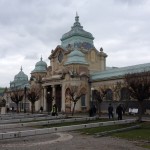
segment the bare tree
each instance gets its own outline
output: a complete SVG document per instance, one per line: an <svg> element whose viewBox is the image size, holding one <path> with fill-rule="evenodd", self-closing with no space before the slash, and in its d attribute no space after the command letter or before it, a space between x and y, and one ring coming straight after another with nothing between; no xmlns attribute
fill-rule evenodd
<svg viewBox="0 0 150 150"><path fill-rule="evenodd" d="M41 95L41 88L39 84L33 84L27 92L27 97L28 99L31 103L31 109L32 115L34 113L35 107L35 102L38 101Z"/></svg>
<svg viewBox="0 0 150 150"><path fill-rule="evenodd" d="M71 86L69 89L67 94L69 95L70 99L73 103L72 117L74 114L76 104L81 97L87 93L85 92L87 91L83 90L77 86Z"/></svg>
<svg viewBox="0 0 150 150"><path fill-rule="evenodd" d="M6 101L1 95L0 97L0 107L5 107L6 105Z"/></svg>
<svg viewBox="0 0 150 150"><path fill-rule="evenodd" d="M94 101L95 99L98 103L98 111L100 117L101 114L101 104L105 96L107 91L106 90L104 87L99 87L99 90L95 90L93 91L93 95Z"/></svg>
<svg viewBox="0 0 150 150"><path fill-rule="evenodd" d="M123 83L119 81L120 82L116 82L112 87L114 95L116 100L118 99L120 102L121 98L121 94L120 89L121 91L122 85Z"/></svg>
<svg viewBox="0 0 150 150"><path fill-rule="evenodd" d="M16 109L17 113L19 113L19 109L18 108L19 102L23 100L24 95L24 91L21 89L17 89L10 92L10 97L12 101L16 104L17 110Z"/></svg>
<svg viewBox="0 0 150 150"><path fill-rule="evenodd" d="M127 74L125 76L125 83L126 83L128 88L130 92L130 96L134 99L138 100L139 104L139 116L138 120L140 121L142 120L143 108L143 101L150 98L150 71L146 71L146 72L137 73Z"/></svg>

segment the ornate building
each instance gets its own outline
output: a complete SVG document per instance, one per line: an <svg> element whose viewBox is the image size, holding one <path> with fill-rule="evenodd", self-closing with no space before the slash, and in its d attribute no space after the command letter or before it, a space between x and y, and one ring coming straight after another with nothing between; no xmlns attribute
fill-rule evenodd
<svg viewBox="0 0 150 150"><path fill-rule="evenodd" d="M50 57L49 55L50 65L47 69L47 73L45 75L42 79L42 84L44 92L43 93L43 106L45 111L51 110L52 104L56 103L58 107L58 111L67 112L72 110L73 104L69 101L67 96L67 92L70 87L75 85L79 87L81 91L85 91L86 94L78 101L76 107L76 111L88 111L90 106L90 101L93 101L92 94L92 90L96 89L98 90L100 86L105 86L107 93L105 99L106 103L103 101L102 107L106 108L105 103L108 107L108 102L117 102L121 100L128 100L129 96L125 87L121 84L120 91L117 92L116 83L123 80L125 74L129 73L140 72L150 70L150 63L120 68L112 68L106 69L106 59L107 55L101 47L99 51L96 49L93 42L94 38L92 34L84 30L79 21L79 17L80 16L76 15L75 22L71 28L71 30L63 35L61 39L61 45L59 45L53 50L51 52Z"/></svg>
<svg viewBox="0 0 150 150"><path fill-rule="evenodd" d="M94 38L91 33L88 32L84 30L79 21L79 17L80 16L76 15L75 20L75 22L71 28L71 30L63 35L61 39L61 45L59 45L55 48L56 49L51 51L51 55L49 56L50 64L47 69L47 72L44 78L42 78L42 85L44 89L43 106L45 111L51 110L52 106L55 102L58 107L58 111L67 112L65 111L70 112L72 108L72 104L67 98L67 90L72 86L77 86L79 87L81 91L85 91L85 95L81 97L81 100L77 103L76 107L76 111L85 111L89 109L90 93L91 89L90 84L90 74L95 72L98 71L102 71L106 69L106 59L107 55L103 52L102 47L99 52L94 46L93 42Z"/></svg>
<svg viewBox="0 0 150 150"><path fill-rule="evenodd" d="M79 100L76 105L75 111L88 111L90 107L91 102L95 102L92 96L93 90L99 90L99 87L104 87L107 92L104 102L102 104L102 109L106 109L108 103L112 102L117 104L119 100L120 101L128 100L129 98L128 91L122 84L118 90L116 84L123 80L125 74L130 73L141 72L146 71L150 71L150 63L132 66L119 68L106 68L106 62L107 54L102 50L104 49L97 50L94 45L94 38L92 34L84 30L79 21L79 17L80 16L76 15L74 23L70 31L64 34L61 39L61 45L59 45L53 50L51 52L50 56L48 57L50 61L50 64L47 68L47 65L42 59L38 62L36 64L34 69L31 73L31 80L30 84L37 83L42 85L42 95L39 101L36 102L35 106L35 110L38 112L41 106L44 108L44 111L51 111L53 104L57 104L59 112L71 112L73 107L73 103L69 99L67 93L69 89L73 86L77 86L79 90L85 93ZM16 75L14 81L9 85L12 89L15 85L20 87L23 82L27 81L27 76L19 77L23 75L21 68L20 74ZM18 82L18 79L21 79L21 83Z"/></svg>

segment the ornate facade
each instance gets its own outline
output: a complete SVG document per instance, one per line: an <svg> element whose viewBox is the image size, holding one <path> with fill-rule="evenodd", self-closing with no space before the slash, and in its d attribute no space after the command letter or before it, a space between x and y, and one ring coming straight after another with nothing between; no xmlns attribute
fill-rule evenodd
<svg viewBox="0 0 150 150"><path fill-rule="evenodd" d="M52 50L50 56L49 55L50 65L47 69L47 73L43 79L42 77L42 85L44 90L43 105L45 111L48 111L49 108L50 110L55 102L58 107L58 111L65 112L71 112L73 105L68 99L67 94L67 90L71 88L71 86L75 86L79 87L81 91L85 91L86 94L78 101L76 107L76 111L85 111L89 109L91 85L90 80L90 74L97 71L102 71L106 69L106 59L107 55L103 52L102 47L99 52L94 46L93 42L94 38L91 33L85 31L81 25L80 24L78 15L76 15L75 20L75 22L71 28L71 30L63 35L61 39L61 45L59 45L54 49L56 50Z"/></svg>

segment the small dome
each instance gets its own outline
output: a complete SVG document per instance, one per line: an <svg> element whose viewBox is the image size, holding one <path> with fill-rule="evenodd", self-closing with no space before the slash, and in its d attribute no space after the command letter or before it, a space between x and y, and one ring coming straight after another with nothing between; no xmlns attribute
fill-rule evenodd
<svg viewBox="0 0 150 150"><path fill-rule="evenodd" d="M40 61L36 63L35 68L31 73L40 72L47 72L47 66L46 61L45 63L42 59L42 56Z"/></svg>
<svg viewBox="0 0 150 150"><path fill-rule="evenodd" d="M75 48L68 56L68 58L65 64L65 65L74 64L81 64L88 65L87 60L86 62L85 56L81 51L77 50L77 47L75 47Z"/></svg>
<svg viewBox="0 0 150 150"><path fill-rule="evenodd" d="M14 82L17 81L28 81L28 76L22 71L22 67L21 66L21 70L16 76L15 74L14 81Z"/></svg>

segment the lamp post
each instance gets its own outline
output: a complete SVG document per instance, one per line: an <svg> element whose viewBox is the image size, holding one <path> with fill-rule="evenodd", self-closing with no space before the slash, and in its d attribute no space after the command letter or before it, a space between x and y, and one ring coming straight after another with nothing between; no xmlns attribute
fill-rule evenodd
<svg viewBox="0 0 150 150"><path fill-rule="evenodd" d="M95 88L91 87L91 106L90 104L91 108L93 104L93 93L94 89Z"/></svg>
<svg viewBox="0 0 150 150"><path fill-rule="evenodd" d="M26 95L27 87L25 85L24 90L25 99L24 104L24 113L26 113Z"/></svg>
<svg viewBox="0 0 150 150"><path fill-rule="evenodd" d="M49 107L50 103L50 92L48 90L47 95L47 103L48 103L47 107L48 115L50 114L50 105Z"/></svg>
<svg viewBox="0 0 150 150"><path fill-rule="evenodd" d="M9 102L8 104L8 99L9 97L7 92L6 99L7 97L6 106L8 106Z"/></svg>

